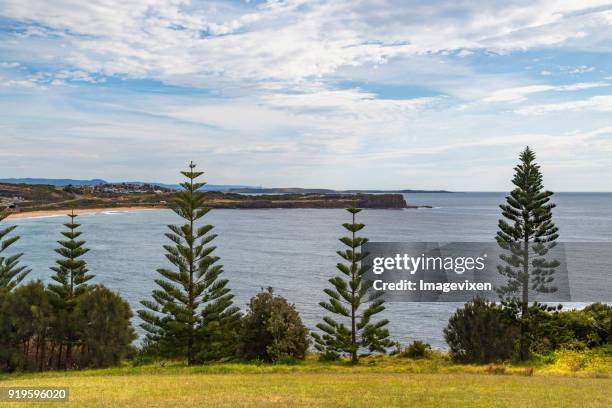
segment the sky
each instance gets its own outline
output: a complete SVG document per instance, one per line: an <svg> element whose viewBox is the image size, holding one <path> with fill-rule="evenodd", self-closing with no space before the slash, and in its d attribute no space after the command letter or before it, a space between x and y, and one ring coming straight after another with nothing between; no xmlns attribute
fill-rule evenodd
<svg viewBox="0 0 612 408"><path fill-rule="evenodd" d="M0 177L34 177L177 182L190 159L198 163L209 183L285 187L397 189L445 189L459 191L507 191L520 151L528 144L535 150L544 175L545 188L555 191L612 191L612 2L563 0L495 1L295 0L280 1L88 0L0 0Z"/></svg>

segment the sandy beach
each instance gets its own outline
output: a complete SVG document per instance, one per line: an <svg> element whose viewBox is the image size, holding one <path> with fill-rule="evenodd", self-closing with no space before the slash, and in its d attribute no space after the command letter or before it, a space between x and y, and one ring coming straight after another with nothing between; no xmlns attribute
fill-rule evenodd
<svg viewBox="0 0 612 408"><path fill-rule="evenodd" d="M22 219L42 217L63 216L73 211L69 209L63 209L61 210L51 210L29 211L14 213L9 215L7 219ZM133 207L119 207L99 208L77 209L74 210L75 214L79 215L109 212L128 212L150 210L158 209L160 208L146 207L140 207L137 206Z"/></svg>

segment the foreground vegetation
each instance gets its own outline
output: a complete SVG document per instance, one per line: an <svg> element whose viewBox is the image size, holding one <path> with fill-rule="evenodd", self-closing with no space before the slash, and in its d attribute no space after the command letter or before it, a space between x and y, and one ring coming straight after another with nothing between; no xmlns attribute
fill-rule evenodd
<svg viewBox="0 0 612 408"><path fill-rule="evenodd" d="M319 362L314 356L296 364L286 365L255 363L221 363L187 367L184 363L160 362L138 366L127 362L122 366L108 369L77 371L57 371L38 374L8 375L0 376L0 386L28 386L32 387L59 386L70 387L70 403L65 406L129 406L133 407L166 406L251 406L367 406L472 407L539 406L556 407L575 406L578 400L584 407L608 407L612 401L612 358L603 348L587 352L560 351L545 359L534 359L527 364L511 365L454 365L445 354L434 353L427 358L422 359L382 356L362 358L360 364L352 365L346 360L335 362Z"/></svg>

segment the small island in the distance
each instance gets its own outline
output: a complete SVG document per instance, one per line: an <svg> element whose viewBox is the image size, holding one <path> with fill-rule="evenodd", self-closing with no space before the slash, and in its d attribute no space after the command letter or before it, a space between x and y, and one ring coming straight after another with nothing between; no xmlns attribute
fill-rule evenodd
<svg viewBox="0 0 612 408"><path fill-rule="evenodd" d="M44 184L44 180L37 179L31 184L0 180L0 196L1 204L17 214L50 212L73 209L82 210L105 209L127 209L166 208L171 202L179 187L172 185L153 183L111 183L96 179L92 185L75 180L74 185L62 180L59 184L49 180L49 184ZM280 188L268 189L238 186L223 186L222 191L210 190L204 191L207 204L210 208L247 209L286 208L345 208L355 206L362 208L379 209L432 208L427 205L412 205L407 203L402 193L407 192L418 192L414 190L381 191L365 190L350 190L342 191L323 189Z"/></svg>

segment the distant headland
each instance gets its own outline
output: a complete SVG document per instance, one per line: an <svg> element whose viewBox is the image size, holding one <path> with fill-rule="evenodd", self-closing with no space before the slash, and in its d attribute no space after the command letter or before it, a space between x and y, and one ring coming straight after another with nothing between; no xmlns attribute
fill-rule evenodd
<svg viewBox="0 0 612 408"><path fill-rule="evenodd" d="M118 209L166 208L172 203L174 196L180 187L175 188L164 185L144 183L99 183L85 184L83 180L69 180L76 183L66 183L68 179L62 179L56 185L52 184L34 183L42 179L28 179L32 183L17 183L17 178L12 182L0 182L0 204L11 209L22 217L30 214L63 214L64 210L73 209L99 211ZM371 209L432 208L427 205L412 205L407 203L402 194L398 192L390 193L379 191L360 192L356 190L337 192L333 190L305 189L260 189L244 187L222 191L208 190L204 192L207 206L211 208L244 209L288 208L346 208L354 206Z"/></svg>

